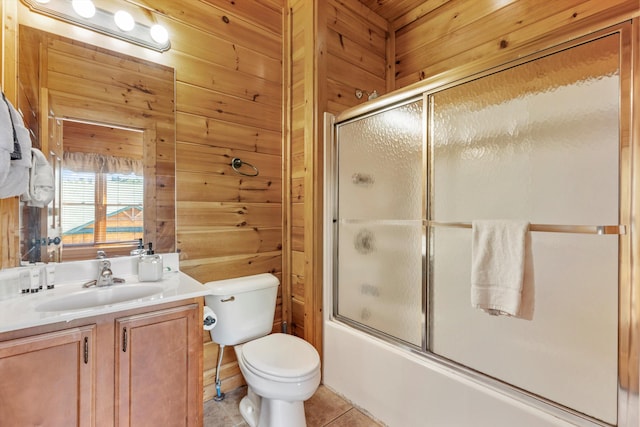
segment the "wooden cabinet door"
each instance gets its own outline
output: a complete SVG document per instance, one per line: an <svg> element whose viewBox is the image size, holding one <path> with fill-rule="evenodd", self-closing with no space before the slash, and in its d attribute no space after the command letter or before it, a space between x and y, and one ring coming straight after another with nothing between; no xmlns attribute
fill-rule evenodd
<svg viewBox="0 0 640 427"><path fill-rule="evenodd" d="M118 335L116 362L116 426L200 426L202 413L201 382L201 361L202 329L199 320L199 304L191 304L185 306L116 319L116 328Z"/></svg>
<svg viewBox="0 0 640 427"><path fill-rule="evenodd" d="M94 409L95 405L94 392L95 364L94 360L95 324L83 327L74 328L0 342L0 425L13 426L46 426L51 427L90 426L95 425Z"/></svg>

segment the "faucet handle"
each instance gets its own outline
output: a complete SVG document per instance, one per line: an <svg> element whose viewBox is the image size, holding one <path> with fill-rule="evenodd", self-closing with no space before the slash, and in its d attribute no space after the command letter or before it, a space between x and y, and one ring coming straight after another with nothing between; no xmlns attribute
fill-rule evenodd
<svg viewBox="0 0 640 427"><path fill-rule="evenodd" d="M109 286L113 284L113 274L108 261L107 260L99 273L97 281L97 286L100 287L105 286Z"/></svg>

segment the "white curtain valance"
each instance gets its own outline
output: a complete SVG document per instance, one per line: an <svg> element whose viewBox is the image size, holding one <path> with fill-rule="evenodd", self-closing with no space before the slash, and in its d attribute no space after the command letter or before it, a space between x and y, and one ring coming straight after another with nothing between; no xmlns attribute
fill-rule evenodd
<svg viewBox="0 0 640 427"><path fill-rule="evenodd" d="M63 165L65 169L69 169L78 172L91 172L114 173L130 174L131 173L141 176L143 175L143 161L129 158L103 155L94 153L64 152L63 157Z"/></svg>

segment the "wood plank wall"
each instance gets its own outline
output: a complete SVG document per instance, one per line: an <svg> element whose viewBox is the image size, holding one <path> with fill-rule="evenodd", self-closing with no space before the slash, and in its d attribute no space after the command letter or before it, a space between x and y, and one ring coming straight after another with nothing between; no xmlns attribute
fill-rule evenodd
<svg viewBox="0 0 640 427"><path fill-rule="evenodd" d="M282 39L283 5L281 0L255 0L251 2L232 2L225 0L139 0L130 2L122 0L98 0L99 7L109 10L125 8L139 21L148 25L158 21L168 29L172 46L169 51L159 54L54 20L37 15L15 0L2 1L18 4L20 23L69 37L77 37L87 43L105 47L172 67L176 70L175 96L176 122L176 202L176 235L182 270L202 282L264 272L272 272L281 278L282 248L282 178L283 74ZM214 377L218 347L204 334L204 399L210 399L215 393ZM234 389L243 382L232 350L227 349L222 367L223 391ZM229 166L234 156L258 167L260 176L252 178L236 175ZM279 330L282 317L279 298L273 330ZM2 233L12 229L9 225Z"/></svg>
<svg viewBox="0 0 640 427"><path fill-rule="evenodd" d="M168 0L144 2L164 12L172 39L171 55L177 71L176 95L177 103L177 162L177 230L178 248L181 252L181 269L202 282L265 272L270 272L282 279L282 136L283 114L282 89L282 3L278 0L259 0L250 3L216 0L179 2ZM215 393L215 379L218 348L205 333L204 356L204 398L208 401ZM227 348L220 373L223 391L232 390L243 383L232 349ZM236 174L229 165L234 156L259 168L259 177L246 177ZM273 330L279 330L282 319L281 300L279 298Z"/></svg>
<svg viewBox="0 0 640 427"><path fill-rule="evenodd" d="M1 25L0 32L0 45L2 49L1 62L1 85L6 97L15 105L17 100L17 72L18 64L17 57L18 53L17 46L17 4L13 2L7 2L3 0L0 6ZM0 269L18 265L20 258L20 245L19 238L20 234L18 213L19 207L19 197L0 199Z"/></svg>
<svg viewBox="0 0 640 427"><path fill-rule="evenodd" d="M291 79L289 145L285 148L289 158L290 202L285 204L290 210L290 249L285 250L285 266L289 265L291 277L291 300L283 307L291 312L293 333L321 348L322 294L322 161L323 139L322 112L338 113L367 100L367 94L375 89L380 94L414 85L426 78L455 71L457 76L465 76L616 23L638 15L638 0L563 0L547 3L541 8L539 0L508 0L500 2L489 0L407 0L400 2L378 2L374 0L335 0L317 1L289 0L289 63ZM362 99L356 99L355 92L359 89L366 93Z"/></svg>
<svg viewBox="0 0 640 427"><path fill-rule="evenodd" d="M310 342L321 352L322 348L322 228L323 166L323 112L335 113L366 101L368 93L384 94L387 90L387 76L388 22L355 0L336 0L320 1L290 0L288 5L287 34L287 50L290 81L288 99L290 113L286 166L288 171L290 191L285 197L288 214L288 230L289 242L285 243L287 257L282 264L290 273L290 300L284 303L285 317L291 316L291 332ZM364 97L356 97L356 90L363 91Z"/></svg>
<svg viewBox="0 0 640 427"><path fill-rule="evenodd" d="M477 71L509 61L545 47L545 41L547 47L614 24L638 15L640 7L638 0L560 0L544 3L544 8L539 0L509 0L497 2L490 0L479 0L471 2L463 0L426 1L394 20L391 24L395 34L395 84L398 89L427 78L461 68Z"/></svg>
<svg viewBox="0 0 640 427"><path fill-rule="evenodd" d="M416 0L414 8L404 9L401 16L377 14L357 0L256 0L249 3L220 0L136 0L154 14L154 19L168 27L172 40L172 50L153 59L177 69L176 97L177 149L177 236L183 270L202 282L253 273L272 271L281 278L286 299L273 327L278 330L280 321L291 317L291 330L320 348L322 309L322 222L322 112L336 113L367 100L355 98L355 90L386 92L471 63L473 67L512 59L527 51L533 43L549 38L549 43L577 35L586 28L599 28L639 14L637 0L563 0L545 3L544 8L535 0L479 1L451 0ZM205 342L205 400L214 394L216 345ZM222 366L223 389L230 390L242 383L232 351L228 351ZM262 173L255 179L234 175L228 164L234 155L257 166ZM283 89L283 61L287 80ZM286 173L283 183L281 166Z"/></svg>
<svg viewBox="0 0 640 427"><path fill-rule="evenodd" d="M346 1L328 0L325 4L324 20L326 24L325 35L327 71L325 81L320 82L320 86L326 93L326 101L319 108L319 112L339 113L346 109L367 101L368 95L374 91L379 95L387 94L387 70L390 65L387 61L387 52L390 43L388 22L357 1ZM363 91L362 99L356 96L357 89Z"/></svg>
<svg viewBox="0 0 640 427"><path fill-rule="evenodd" d="M148 0L141 3L162 13L161 23L168 27L173 48L166 54L176 70L176 172L177 246L181 253L181 269L202 282L271 271L281 279L282 241L282 41L282 4L280 0L258 0L250 3L219 0L196 1ZM205 333L204 356L204 398L208 401L215 393L215 368L219 349ZM233 352L229 347L225 353L221 373L223 391L233 389L243 383ZM234 156L257 167L261 173L256 177L245 177L234 173L229 164ZM280 299L273 330L279 330L281 319Z"/></svg>
<svg viewBox="0 0 640 427"><path fill-rule="evenodd" d="M289 66L291 70L289 74L290 83L289 108L290 113L288 155L287 154L290 195L288 212L289 216L288 226L289 240L286 245L288 258L282 264L289 271L290 281L290 301L286 301L283 306L285 317L291 317L290 331L296 336L304 337L305 315L304 316L305 274L304 247L305 231L304 227L305 175L304 161L305 147L305 114L306 106L305 87L313 86L313 80L305 79L305 61L309 60L313 55L305 56L306 40L312 32L313 27L309 28L304 23L312 18L312 13L305 10L310 8L309 4L303 0L289 2L288 24L289 46Z"/></svg>

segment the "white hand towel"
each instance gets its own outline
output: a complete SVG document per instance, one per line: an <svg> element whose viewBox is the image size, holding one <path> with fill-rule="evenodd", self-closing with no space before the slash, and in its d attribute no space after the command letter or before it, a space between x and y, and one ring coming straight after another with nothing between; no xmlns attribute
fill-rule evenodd
<svg viewBox="0 0 640 427"><path fill-rule="evenodd" d="M6 198L14 196L20 196L28 191L29 175L29 170L31 166L31 140L29 132L24 125L23 119L11 104L7 103L13 117L13 121L17 139L20 146L21 159L11 160L7 175L4 180L0 179L0 198Z"/></svg>
<svg viewBox="0 0 640 427"><path fill-rule="evenodd" d="M9 174L11 165L11 153L14 149L13 127L10 112L11 111L7 108L8 104L0 100L0 184L4 183ZM1 95L4 100L4 93L1 93Z"/></svg>
<svg viewBox="0 0 640 427"><path fill-rule="evenodd" d="M14 148L13 128L12 119L8 108L4 101L0 98L0 150L5 151L12 152ZM4 94L2 94L2 98L4 98Z"/></svg>
<svg viewBox="0 0 640 427"><path fill-rule="evenodd" d="M525 255L525 245L526 237L529 227L529 222L524 221L498 220L477 220L472 223L471 301L473 307L481 309L492 315L501 315L518 316L521 302L524 277Z"/></svg>
<svg viewBox="0 0 640 427"><path fill-rule="evenodd" d="M26 201L28 206L41 207L46 207L54 196L54 178L53 169L42 152L38 149L32 148L32 164L30 173L29 188L29 192L22 195L22 200Z"/></svg>

